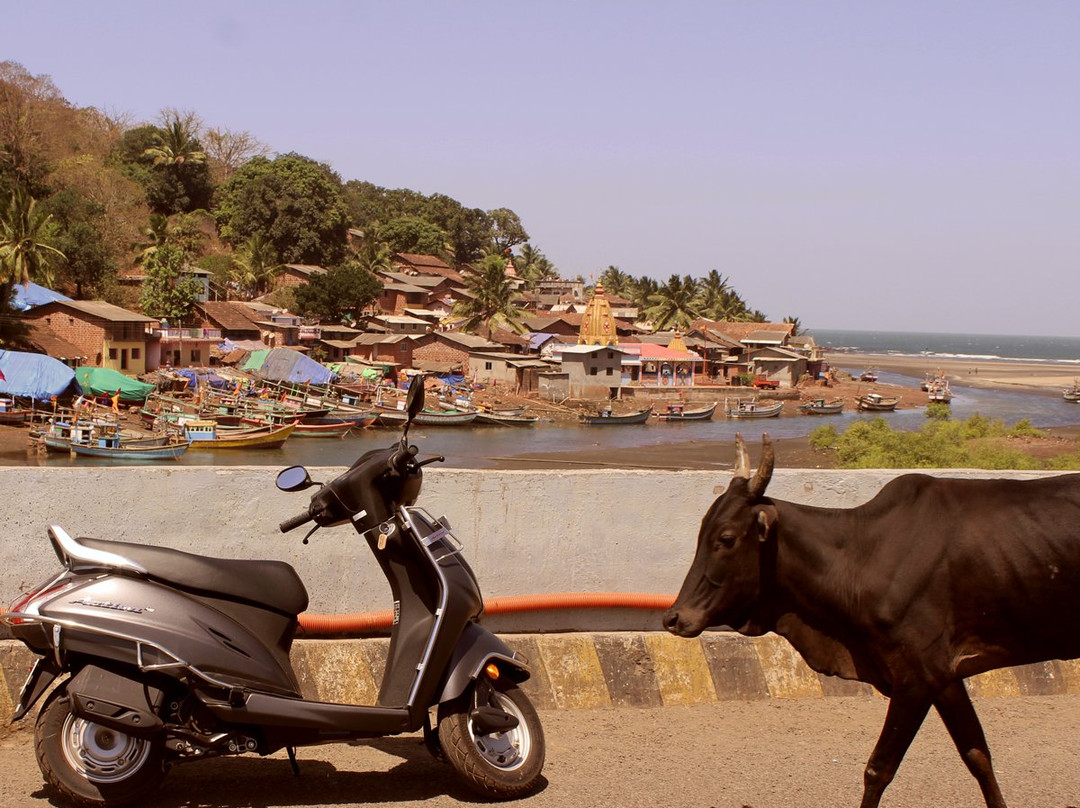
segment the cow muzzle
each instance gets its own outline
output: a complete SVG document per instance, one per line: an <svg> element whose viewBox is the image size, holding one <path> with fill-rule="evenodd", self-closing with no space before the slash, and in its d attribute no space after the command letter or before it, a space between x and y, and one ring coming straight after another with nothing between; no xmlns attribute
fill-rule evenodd
<svg viewBox="0 0 1080 808"><path fill-rule="evenodd" d="M664 613L663 622L665 629L675 635L687 638L692 638L701 634L707 626L708 622L706 615L699 610L679 608L677 604Z"/></svg>

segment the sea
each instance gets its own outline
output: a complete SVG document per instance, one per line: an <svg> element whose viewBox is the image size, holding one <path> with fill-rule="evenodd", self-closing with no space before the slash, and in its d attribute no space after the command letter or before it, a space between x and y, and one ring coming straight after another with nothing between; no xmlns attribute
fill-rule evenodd
<svg viewBox="0 0 1080 808"><path fill-rule="evenodd" d="M916 430L926 421L922 406L879 415L847 411L840 415L825 417L796 416L747 421L718 417L708 422L665 423L625 426L588 426L542 422L534 427L467 426L463 427L414 427L410 434L423 455L444 454L447 468L536 468L538 464L523 465L513 457L524 454L570 452L581 449L616 448L733 440L738 431L748 440L759 440L763 431L775 438L802 437L825 422L842 430L855 420L883 417L896 429ZM817 343L829 349L832 364L856 373L866 369L853 357L851 368L844 365L843 352L976 360L981 363L1018 361L1075 364L1080 376L1080 338L826 330L811 331ZM398 435L394 429L368 428L338 439L293 437L277 450L190 452L175 461L182 465L348 466L363 452L392 444ZM1080 405L1045 393L973 388L953 385L952 416L962 419L978 414L1013 424L1024 418L1039 428L1080 424ZM51 455L31 461L48 466L79 465L114 465L113 461ZM916 388L923 379L882 371L879 381Z"/></svg>

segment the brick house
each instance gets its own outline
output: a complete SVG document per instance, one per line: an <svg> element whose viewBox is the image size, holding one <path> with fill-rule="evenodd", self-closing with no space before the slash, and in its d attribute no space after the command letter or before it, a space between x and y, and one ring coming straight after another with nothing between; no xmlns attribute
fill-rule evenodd
<svg viewBox="0 0 1080 808"><path fill-rule="evenodd" d="M159 324L156 319L132 312L104 301L83 301L67 300L47 303L29 310L24 316L27 322L39 325L77 349L95 365L137 375L156 368L157 355L147 358L148 348L152 348L156 355L158 345L155 337L149 332Z"/></svg>
<svg viewBox="0 0 1080 808"><path fill-rule="evenodd" d="M292 264L284 264L275 279L274 286L276 288L300 286L311 282L312 278L327 274L328 270L320 266L314 265Z"/></svg>
<svg viewBox="0 0 1080 808"><path fill-rule="evenodd" d="M396 253L391 258L391 263L396 271L411 275L432 275L446 277L462 284L464 279L461 274L436 256L420 254Z"/></svg>
<svg viewBox="0 0 1080 808"><path fill-rule="evenodd" d="M419 369L446 370L453 369L464 373L469 367L469 358L471 353L496 352L504 351L505 347L478 336L456 332L433 332L417 339L412 350L412 367Z"/></svg>

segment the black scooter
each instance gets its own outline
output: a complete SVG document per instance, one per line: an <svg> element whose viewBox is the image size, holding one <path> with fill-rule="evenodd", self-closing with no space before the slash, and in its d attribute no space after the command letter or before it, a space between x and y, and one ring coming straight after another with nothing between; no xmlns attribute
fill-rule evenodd
<svg viewBox="0 0 1080 808"><path fill-rule="evenodd" d="M365 707L304 700L288 658L299 615L307 606L308 594L294 569L284 562L209 558L162 547L71 537L56 525L47 531L64 570L19 600L4 617L13 634L39 656L23 688L14 719L22 719L54 681L64 678L41 707L36 725L36 755L47 784L66 799L83 806L126 806L151 794L175 762L250 752L263 755L285 748L296 771L295 747L421 731L430 750L450 763L474 791L491 799L523 796L538 786L545 757L544 735L536 711L517 685L530 676L524 660L476 622L483 608L480 588L447 523L414 506L421 487L422 467L443 457L417 460L417 448L407 442L409 426L424 406L423 379L418 377L409 389L406 424L399 443L366 453L339 477L317 489L305 511L279 525L282 533L313 521L314 528L350 523L370 547L391 586L395 618L377 704ZM303 467L283 469L276 484L287 492L316 486Z"/></svg>

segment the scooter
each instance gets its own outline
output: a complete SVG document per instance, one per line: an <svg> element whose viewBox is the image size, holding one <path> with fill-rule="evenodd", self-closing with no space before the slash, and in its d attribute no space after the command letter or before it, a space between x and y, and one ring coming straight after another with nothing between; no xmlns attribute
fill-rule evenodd
<svg viewBox="0 0 1080 808"><path fill-rule="evenodd" d="M424 466L445 458L417 459L417 446L408 444L408 429L425 404L422 377L411 383L402 438L387 449L368 451L331 483L315 483L301 465L287 468L276 477L279 490L294 492L318 486L305 510L280 524L283 533L314 521L304 543L321 527L351 524L369 546L392 588L394 617L387 660L377 703L366 707L304 700L289 661L290 646L309 597L293 566L277 561L216 559L161 547L70 536L56 525L47 532L64 570L20 599L2 619L38 657L22 689L14 718L22 720L52 683L61 680L41 706L35 728L37 758L47 785L63 798L82 806L122 807L148 797L174 763L245 753L268 755L284 748L297 774L295 747L423 731L428 749L451 765L471 789L486 798L507 799L526 795L538 786L545 757L544 735L537 713L518 685L531 675L526 661L477 622L483 607L479 586L445 518L434 518L416 505Z"/></svg>

